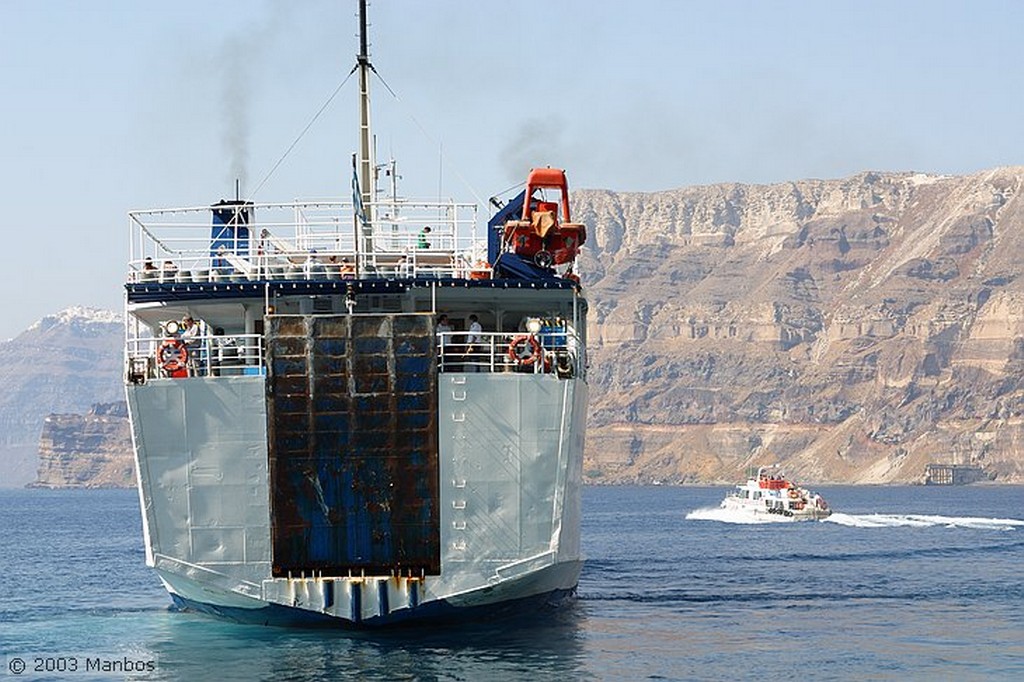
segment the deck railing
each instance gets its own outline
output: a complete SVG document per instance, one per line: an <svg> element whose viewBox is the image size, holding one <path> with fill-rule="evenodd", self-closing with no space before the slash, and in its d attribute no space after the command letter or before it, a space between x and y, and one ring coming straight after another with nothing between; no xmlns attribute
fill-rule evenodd
<svg viewBox="0 0 1024 682"><path fill-rule="evenodd" d="M224 335L200 335L186 341L180 337L156 339L151 337L129 339L126 350L129 381L137 383L149 379L170 377L177 378L196 376L227 376L260 375L265 373L265 367L262 338L260 334Z"/></svg>
<svg viewBox="0 0 1024 682"><path fill-rule="evenodd" d="M441 373L456 372L483 373L509 372L532 373L557 373L564 376L574 376L580 373L579 339L572 330L558 328L543 331L537 334L519 333L494 333L484 332L476 335L479 339L471 339L467 332L447 332L438 334L438 368Z"/></svg>
<svg viewBox="0 0 1024 682"><path fill-rule="evenodd" d="M417 202L400 200L380 202L370 207L368 214L374 216L373 224L364 224L348 202L320 201L252 205L246 208L245 219L226 225L212 223L213 206L130 212L130 255L128 281L134 283L237 281L284 279L330 279L380 277L470 277L486 257L486 245L477 234L476 205L450 202Z"/></svg>
<svg viewBox="0 0 1024 682"><path fill-rule="evenodd" d="M484 332L471 339L466 331L437 333L437 366L440 373L505 373L556 374L564 378L581 375L583 368L579 339L572 329L550 328L537 334ZM195 337L186 342L180 337L162 338L134 338L129 340L126 349L128 381L137 383L160 378L221 377L266 374L266 368L262 336L257 334L227 335L206 334Z"/></svg>

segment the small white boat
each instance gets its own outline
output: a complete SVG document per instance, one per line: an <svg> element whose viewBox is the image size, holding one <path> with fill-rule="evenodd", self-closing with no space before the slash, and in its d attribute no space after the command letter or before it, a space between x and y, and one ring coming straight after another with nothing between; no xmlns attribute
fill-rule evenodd
<svg viewBox="0 0 1024 682"><path fill-rule="evenodd" d="M722 509L747 513L757 517L771 516L779 520L817 520L824 519L831 515L831 510L822 496L795 484L785 478L776 465L757 468L756 475L748 475L747 482L728 494L721 504Z"/></svg>

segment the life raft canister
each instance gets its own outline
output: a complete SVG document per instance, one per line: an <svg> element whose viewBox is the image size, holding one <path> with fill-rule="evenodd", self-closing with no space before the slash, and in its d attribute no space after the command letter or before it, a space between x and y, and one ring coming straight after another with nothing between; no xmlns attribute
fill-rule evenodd
<svg viewBox="0 0 1024 682"><path fill-rule="evenodd" d="M510 359L518 365L525 366L530 366L534 364L542 354L542 351L539 343L535 336L531 335L522 335L514 338L509 345L508 350L508 355Z"/></svg>
<svg viewBox="0 0 1024 682"><path fill-rule="evenodd" d="M184 344L178 339L166 339L161 345L159 350L158 357L160 365L166 372L171 373L183 370L187 365L188 355L188 351Z"/></svg>

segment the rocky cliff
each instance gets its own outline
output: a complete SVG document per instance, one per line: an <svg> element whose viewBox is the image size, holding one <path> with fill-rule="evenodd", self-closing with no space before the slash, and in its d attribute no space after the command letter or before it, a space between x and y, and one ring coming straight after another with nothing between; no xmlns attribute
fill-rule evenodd
<svg viewBox="0 0 1024 682"><path fill-rule="evenodd" d="M123 328L119 314L108 311L75 307L44 317L14 339L0 342L0 384L5 388L0 394L0 486L21 486L33 480L37 466L35 454L44 418L51 413L85 412L95 402L120 400L124 397L121 379Z"/></svg>
<svg viewBox="0 0 1024 682"><path fill-rule="evenodd" d="M1024 168L1004 168L961 178L908 173L866 173L844 180L812 180L767 186L720 185L646 194L585 191L575 193L574 211L591 229L585 268L592 308L590 335L593 394L585 470L593 482L651 481L686 482L732 481L750 464L782 462L791 474L815 482L920 482L927 461L980 464L1000 482L1024 482L1024 283L1019 262L1024 255Z"/></svg>
<svg viewBox="0 0 1024 682"><path fill-rule="evenodd" d="M1024 282L1018 262L1024 257L1024 168L1004 168L970 176L950 177L910 173L866 173L842 180L811 180L767 186L719 185L653 193L575 192L574 211L590 230L583 275L591 302L591 405L585 469L589 482L732 482L751 464L782 462L790 475L809 482L919 482L929 461L980 465L999 482L1024 483ZM0 420L7 442L17 444L36 433L45 413L79 410L120 390L120 326L94 313L82 317L65 312L42 321L19 338L0 346L8 392L0 401ZM54 434L81 431L63 451L58 434L43 449L39 480L44 485L85 484L129 479L130 471L113 444L118 430L95 415L53 421ZM70 451L86 452L85 442L94 442L98 458L70 466Z"/></svg>
<svg viewBox="0 0 1024 682"><path fill-rule="evenodd" d="M134 464L126 403L94 404L87 414L51 414L45 419L38 447L39 465L37 479L29 487L60 488L102 488L134 486Z"/></svg>

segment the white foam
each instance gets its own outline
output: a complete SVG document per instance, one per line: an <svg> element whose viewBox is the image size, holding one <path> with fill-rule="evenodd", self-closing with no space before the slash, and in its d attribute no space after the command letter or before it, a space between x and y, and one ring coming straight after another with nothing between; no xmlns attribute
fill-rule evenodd
<svg viewBox="0 0 1024 682"><path fill-rule="evenodd" d="M890 514L872 514L856 515L834 512L831 516L821 521L849 527L863 528L928 527L968 528L986 530L1013 530L1019 527L1024 527L1024 520L1014 519L971 517L955 517L936 515ZM793 519L777 515L761 514L719 507L698 508L686 514L686 520L715 521L736 524L792 523Z"/></svg>
<svg viewBox="0 0 1024 682"><path fill-rule="evenodd" d="M942 526L952 528L964 528L998 530L1012 530L1018 527L1024 527L1024 520L996 518L968 517L954 517L934 515L875 514L857 515L834 513L825 521L845 526L865 528L906 527L929 527Z"/></svg>
<svg viewBox="0 0 1024 682"><path fill-rule="evenodd" d="M717 507L695 509L686 515L686 520L706 520L737 524L757 524L787 522L792 522L794 519L774 514L757 514L747 511Z"/></svg>

